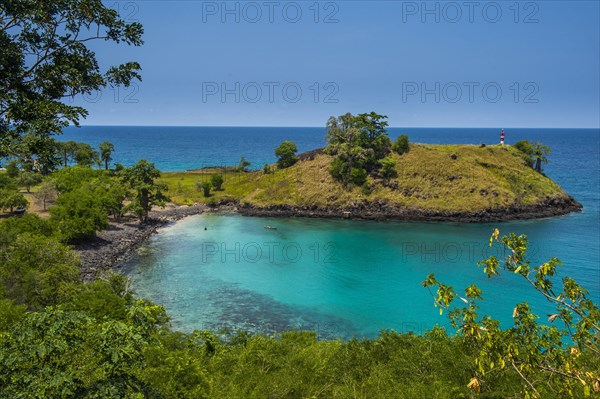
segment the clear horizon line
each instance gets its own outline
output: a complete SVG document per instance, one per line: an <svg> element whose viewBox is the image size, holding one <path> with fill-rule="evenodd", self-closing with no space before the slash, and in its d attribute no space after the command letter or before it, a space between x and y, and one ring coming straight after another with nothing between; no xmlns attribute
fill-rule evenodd
<svg viewBox="0 0 600 399"><path fill-rule="evenodd" d="M229 127L227 128L237 127L244 128L248 127L265 128L320 128L325 129L325 126L304 125L148 125L126 124L80 124L80 127L165 127ZM425 129L591 129L600 129L600 125L598 126L563 126L555 127L537 126L389 126L387 127L395 129L397 128L416 129L420 128ZM77 127L73 125L69 125L69 127Z"/></svg>

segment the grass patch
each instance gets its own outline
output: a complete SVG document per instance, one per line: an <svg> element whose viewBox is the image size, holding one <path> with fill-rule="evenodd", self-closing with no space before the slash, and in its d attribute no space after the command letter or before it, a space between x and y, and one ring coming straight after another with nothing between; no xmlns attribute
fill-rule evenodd
<svg viewBox="0 0 600 399"><path fill-rule="evenodd" d="M551 197L565 196L563 190L550 179L536 172L527 165L524 155L510 146L491 146L411 144L411 151L401 156L395 154L397 177L386 181L369 178L369 190L357 187L348 190L329 175L330 156L318 155L312 160L301 161L289 168L266 174L262 171L240 172L229 169L214 169L163 174L161 181L167 184L174 202L182 204L216 202L226 199L232 199L257 205L284 204L305 206L346 205L360 201L381 201L408 208L454 212L474 211L518 205L537 203ZM211 197L204 197L202 191L196 187L196 182L208 181L213 173L221 173L224 178L223 191L211 191Z"/></svg>

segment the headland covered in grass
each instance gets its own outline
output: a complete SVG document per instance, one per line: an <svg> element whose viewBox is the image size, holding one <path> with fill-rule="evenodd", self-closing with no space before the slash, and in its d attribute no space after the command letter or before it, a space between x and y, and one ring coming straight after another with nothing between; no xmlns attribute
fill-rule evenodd
<svg viewBox="0 0 600 399"><path fill-rule="evenodd" d="M160 180L167 184L173 202L180 204L205 203L209 205L236 204L240 214L270 216L345 217L379 220L442 220L476 222L535 218L558 215L580 210L581 205L552 180L531 167L525 154L512 146L442 145L410 143L410 151L400 155L394 152L391 156L395 162L393 177L385 178L369 176L362 186L346 186L332 177L330 169L334 157L318 149L298 156L298 162L287 168L278 169L273 165L268 173L264 171L242 171L238 168L206 168L194 171L163 173ZM213 190L206 197L201 189L202 183L208 182L216 173L223 176L222 190Z"/></svg>

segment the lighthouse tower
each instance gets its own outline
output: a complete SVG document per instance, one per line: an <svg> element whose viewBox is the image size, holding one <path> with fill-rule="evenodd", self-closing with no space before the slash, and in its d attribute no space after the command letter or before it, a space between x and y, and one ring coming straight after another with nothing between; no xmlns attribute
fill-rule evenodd
<svg viewBox="0 0 600 399"><path fill-rule="evenodd" d="M502 128L500 135L500 143L501 145L505 145L505 133L503 129Z"/></svg>

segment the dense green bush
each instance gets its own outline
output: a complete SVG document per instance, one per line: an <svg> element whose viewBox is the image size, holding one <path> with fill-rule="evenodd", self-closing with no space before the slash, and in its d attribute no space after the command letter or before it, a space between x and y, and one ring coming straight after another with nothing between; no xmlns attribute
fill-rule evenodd
<svg viewBox="0 0 600 399"><path fill-rule="evenodd" d="M368 114L360 114L355 116L349 113L337 117L330 117L327 123L327 145L323 152L334 157L329 171L333 177L346 185L356 184L361 185L365 183L367 174L377 171L381 166L380 161L389 153L391 145L386 129L387 125L386 116L372 112Z"/></svg>
<svg viewBox="0 0 600 399"><path fill-rule="evenodd" d="M25 305L30 309L39 310L46 306L56 305L68 299L72 286L80 281L78 275L79 257L65 246L50 238L24 233L17 237L11 244L0 249L0 291L6 299L13 300L16 304Z"/></svg>
<svg viewBox="0 0 600 399"><path fill-rule="evenodd" d="M379 172L382 177L386 179L392 178L397 176L398 175L396 169L396 162L394 158L392 157L387 157L380 160L380 164L381 166Z"/></svg>
<svg viewBox="0 0 600 399"><path fill-rule="evenodd" d="M68 301L63 304L63 309L85 312L89 315L97 319L110 319L122 321L126 321L128 308L133 302L133 293L130 288L128 279L124 275L113 273L109 273L87 284L79 284L73 291Z"/></svg>
<svg viewBox="0 0 600 399"><path fill-rule="evenodd" d="M61 398L66 397L89 398L168 398L158 393L161 386L153 387L143 381L140 375L145 365L144 350L156 341L152 337L165 320L164 309L141 301L137 301L129 308L126 320L96 319L83 312L67 311L60 308L49 308L41 312L28 313L10 327L0 342L0 382L2 398L34 397L39 398Z"/></svg>
<svg viewBox="0 0 600 399"><path fill-rule="evenodd" d="M220 191L223 189L222 186L224 182L223 175L221 174L215 174L211 175L211 184L215 191Z"/></svg>
<svg viewBox="0 0 600 399"><path fill-rule="evenodd" d="M278 157L277 164L280 169L286 168L291 166L297 162L296 154L298 150L296 144L290 141L284 141L274 151L276 156Z"/></svg>
<svg viewBox="0 0 600 399"><path fill-rule="evenodd" d="M34 214L26 214L19 217L12 217L0 222L0 248L11 244L16 240L18 236L25 233L29 233L33 235L48 237L54 233L51 225L48 220L40 218L40 217Z"/></svg>
<svg viewBox="0 0 600 399"><path fill-rule="evenodd" d="M399 135L393 145L393 150L399 154L400 155L409 152L410 148L409 141L409 139L407 135Z"/></svg>
<svg viewBox="0 0 600 399"><path fill-rule="evenodd" d="M108 223L108 215L103 206L102 198L97 196L95 192L86 187L82 187L62 194L56 201L55 205L50 208L51 220L57 235L61 241L68 243L73 243L95 237L97 231L105 228Z"/></svg>
<svg viewBox="0 0 600 399"><path fill-rule="evenodd" d="M92 169L87 167L77 166L64 168L53 173L52 176L57 188L60 193L64 193L72 191L91 181L96 178L101 176L106 173L105 171Z"/></svg>
<svg viewBox="0 0 600 399"><path fill-rule="evenodd" d="M210 196L210 192L212 188L213 187L211 182L207 181L201 183L201 187L203 192L204 197L208 197Z"/></svg>

